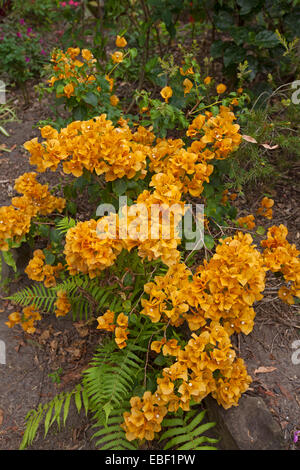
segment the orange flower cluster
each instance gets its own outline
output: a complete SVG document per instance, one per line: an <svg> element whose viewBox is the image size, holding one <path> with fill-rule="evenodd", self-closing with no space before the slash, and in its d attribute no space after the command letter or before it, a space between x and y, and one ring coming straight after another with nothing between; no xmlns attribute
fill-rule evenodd
<svg viewBox="0 0 300 470"><path fill-rule="evenodd" d="M184 214L184 204L181 200L181 193L174 178L173 179L162 173L153 176L150 185L155 187L154 192L145 191L138 196L135 204L123 207L120 217L116 214L104 217L97 221L93 220L81 222L67 232L64 252L70 275L80 272L87 274L92 278L98 275L100 271L112 265L123 248L129 250L137 246L139 256L151 260L161 258L165 264L171 265L179 261L180 255L177 247L181 240L178 233L178 224ZM157 213L152 212L157 209Z"/></svg>
<svg viewBox="0 0 300 470"><path fill-rule="evenodd" d="M254 228L256 224L255 225L255 220L254 215L250 214L250 215L243 217L238 218L237 221L239 226L241 227L245 227L249 229L250 230Z"/></svg>
<svg viewBox="0 0 300 470"><path fill-rule="evenodd" d="M153 176L149 185L155 188L153 192L146 190L141 193L133 205L129 207L125 207L122 212L127 211L127 232L126 247L129 251L134 247L138 246L138 255L144 259L153 260L161 258L164 263L169 266L177 262L180 258L180 254L177 248L181 241L178 230L178 225L184 213L184 204L181 200L181 191L177 179L168 174L160 173Z"/></svg>
<svg viewBox="0 0 300 470"><path fill-rule="evenodd" d="M176 361L169 367L163 369L161 377L157 378L157 388L154 394L146 392L148 400L151 404L150 411L155 405L161 407L164 416L169 412L176 412L180 407L185 411L189 410L191 401L198 403L210 393L225 409L238 405L238 401L251 382L251 378L247 373L243 360L236 357L227 332L218 322L212 322L209 326L204 327L199 335L193 333L191 338L183 349L177 345L176 340L153 342L152 349L160 348L160 342L167 348L162 352L176 357ZM151 441L154 437L154 432L159 432L161 428L161 411L158 412L153 424L153 414L148 415L148 408L144 406L144 402L138 397L132 397L131 402L131 412L124 413L124 422L122 426L126 432L126 436L128 440L147 438ZM150 417L152 425L151 434L147 436L144 431Z"/></svg>
<svg viewBox="0 0 300 470"><path fill-rule="evenodd" d="M67 294L64 290L61 290L57 291L57 300L54 305L56 308L55 313L56 317L65 316L67 315L71 308L71 304L68 298Z"/></svg>
<svg viewBox="0 0 300 470"><path fill-rule="evenodd" d="M209 177L213 171L213 166L206 163L206 160L215 156L210 152L201 152L197 142L193 142L191 146L187 150L183 148L184 144L183 139L157 139L157 143L152 149L149 168L151 172L159 173L163 172L169 177L176 179L179 186L184 193L188 192L193 196L198 196L203 192L203 182L209 182Z"/></svg>
<svg viewBox="0 0 300 470"><path fill-rule="evenodd" d="M93 219L83 222L79 222L76 226L69 229L66 235L66 241L64 251L68 268L71 275L81 272L85 274L89 274L90 278L93 278L100 274L101 271L112 265L117 257L124 247L124 241L119 239L118 233L113 233L109 230L114 230L118 222L117 217L114 213L97 221Z"/></svg>
<svg viewBox="0 0 300 470"><path fill-rule="evenodd" d="M150 391L146 391L144 394L142 399L138 397L132 397L130 401L131 411L124 413L124 422L121 426L126 432L126 438L130 441L138 438L141 440L145 439L149 440L153 440L155 436L155 433L161 431L161 424L165 415L167 414L167 408L159 403L154 395Z"/></svg>
<svg viewBox="0 0 300 470"><path fill-rule="evenodd" d="M178 326L186 320L190 320L188 313L192 296L192 286L189 278L192 273L184 264L178 263L170 267L165 276L155 276L154 281L145 284L144 289L145 293L149 295L149 299L143 298L141 302L143 308L141 313L147 316L155 323L160 321L169 322L171 325ZM202 318L202 324L206 323ZM199 325L197 329L201 326Z"/></svg>
<svg viewBox="0 0 300 470"><path fill-rule="evenodd" d="M296 248L295 244L290 244L286 239L288 232L287 228L282 224L279 226L273 226L268 230L267 239L262 241L261 244L264 249L263 254L264 262L267 269L273 272L281 272L283 275L285 280L290 284L289 288L285 286L281 287L278 293L279 297L285 302L289 304L294 304L294 297L300 297L300 263L299 256L300 252Z"/></svg>
<svg viewBox="0 0 300 470"><path fill-rule="evenodd" d="M61 50L56 50L52 55L51 62L54 64L53 67L54 74L49 81L49 85L53 86L56 81L63 80L67 80L68 82L63 89L63 95L69 98L74 95L75 89L78 84L94 82L96 80L95 76L96 70L94 65L96 60L91 52L87 49L81 49L77 47L78 48L68 48L65 53ZM81 55L81 60L77 59Z"/></svg>
<svg viewBox="0 0 300 470"><path fill-rule="evenodd" d="M38 172L43 172L47 169L55 171L61 161L64 173L80 177L85 169L98 175L105 174L106 181L112 181L125 176L130 179L138 174L143 179L146 174L146 159L151 150L149 145L141 143L145 138L145 134L152 135L142 127L132 134L125 120L120 127L114 127L111 121L106 119L105 114L87 121L74 121L65 128L58 132L49 125L41 129L41 134L45 141L40 144L36 137L23 145L31 153L30 163L37 166Z"/></svg>
<svg viewBox="0 0 300 470"><path fill-rule="evenodd" d="M117 325L118 325L115 329L115 341L119 348L121 349L125 348L127 343L126 343L129 332L128 328L127 330L128 324L128 316L124 315L124 313L120 313L117 318Z"/></svg>
<svg viewBox="0 0 300 470"><path fill-rule="evenodd" d="M149 298L141 300L143 309L141 313L147 315L153 322L164 321L176 326L180 325L186 320L191 330L195 331L206 324L207 320L221 322L230 335L234 332L249 334L253 329L255 313L252 307L253 303L263 297L261 293L265 286L265 269L263 257L252 245L252 237L248 234L239 233L232 238L228 237L220 243L210 261L199 267L190 283L191 273L184 264L177 264L171 267L164 277L155 276L154 282L147 283L144 289Z"/></svg>
<svg viewBox="0 0 300 470"><path fill-rule="evenodd" d="M12 240L17 243L30 231L31 216L27 214L22 211L17 209L12 206L2 206L0 209L0 250L5 251L9 250L9 245L8 241Z"/></svg>
<svg viewBox="0 0 300 470"><path fill-rule="evenodd" d="M8 206L4 206L0 208L0 249L6 251L9 249L8 240L13 240L18 243L30 230L31 219L38 214L47 215L56 210L61 212L65 206L65 199L56 197L50 194L48 189L48 185L42 185L36 181L36 172L26 173L16 179L14 189L24 196L12 198L12 205Z"/></svg>
<svg viewBox="0 0 300 470"><path fill-rule="evenodd" d="M272 208L274 204L274 200L266 197L264 197L261 202L260 205L260 206L257 211L257 214L267 218L268 219L272 219L273 213Z"/></svg>
<svg viewBox="0 0 300 470"><path fill-rule="evenodd" d="M237 149L242 139L241 135L239 132L240 125L232 123L236 119L234 114L228 107L221 106L219 114L217 116L213 116L211 112L206 112L205 115L198 115L193 121L189 127L186 135L193 138L198 136L201 132L202 135L197 145L201 148L209 147L210 152L214 153L213 158L220 159L224 159L228 157L230 153Z"/></svg>
<svg viewBox="0 0 300 470"><path fill-rule="evenodd" d="M115 333L115 341L119 348L122 349L125 347L129 332L128 328L128 317L123 312L119 314L117 318L115 324L115 314L113 311L107 310L105 314L97 318L98 324L97 329L99 329Z"/></svg>
<svg viewBox="0 0 300 470"><path fill-rule="evenodd" d="M194 276L194 282L197 293L197 301L194 307L200 307L200 312L205 318L215 321L221 321L230 335L234 332L248 334L253 330L255 313L252 307L253 303L263 298L262 293L265 287L265 270L264 261L262 256L252 243L253 239L250 235L239 232L234 236L221 240L216 249L216 252L209 262L205 261L203 266L199 267Z"/></svg>
<svg viewBox="0 0 300 470"><path fill-rule="evenodd" d="M56 210L61 213L64 208L66 203L64 198L55 197L49 193L48 185L42 185L36 181L37 174L33 172L28 173L25 173L15 181L15 190L25 196L12 198L12 204L21 210L26 210L33 216L38 214L43 215L47 215Z"/></svg>
<svg viewBox="0 0 300 470"><path fill-rule="evenodd" d="M106 331L113 332L115 331L116 326L114 322L115 313L113 311L107 310L106 313L101 316L97 318L98 324L97 329L102 329Z"/></svg>
<svg viewBox="0 0 300 470"><path fill-rule="evenodd" d="M33 258L29 262L25 270L26 274L28 275L29 279L41 282L44 282L45 287L52 287L56 286L56 278L59 274L60 271L64 269L63 265L60 263L56 266L49 265L45 264L45 256L42 250L35 250L33 254Z"/></svg>
<svg viewBox="0 0 300 470"><path fill-rule="evenodd" d="M10 328L14 327L16 324L20 324L24 331L30 334L34 333L36 331L35 322L42 319L41 315L36 309L35 304L24 308L22 314L18 312L13 312L8 316L8 320L5 324Z"/></svg>
<svg viewBox="0 0 300 470"><path fill-rule="evenodd" d="M240 127L233 123L235 116L228 108L221 106L219 114L214 118L209 111L204 115L197 116L189 127L187 132L187 136L193 138L198 138L201 131L203 135L199 140L194 140L190 146L185 150L183 139L157 139L156 144L152 149L150 156L150 161L149 170L158 173L162 172L169 176L175 177L182 185L182 193L189 192L192 196L196 197L200 196L203 190L203 184L209 182L209 178L213 171L213 165L209 164L209 160L216 159L224 159L228 157L230 153L238 147L241 141L241 136L238 132Z"/></svg>

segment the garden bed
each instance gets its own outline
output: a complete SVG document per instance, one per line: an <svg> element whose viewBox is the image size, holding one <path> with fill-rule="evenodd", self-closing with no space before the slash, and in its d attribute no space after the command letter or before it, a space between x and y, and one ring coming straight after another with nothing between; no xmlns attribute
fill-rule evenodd
<svg viewBox="0 0 300 470"><path fill-rule="evenodd" d="M33 336L22 332L8 329L4 322L15 307L10 301L1 300L1 324L0 337L7 345L7 366L1 365L1 378L0 405L1 413L0 446L2 450L19 448L24 430L24 421L26 414L40 403L45 403L64 390L68 390L79 382L82 370L88 367L94 350L101 341L101 334L95 328L95 324L86 326L67 319L58 319L52 316L48 316ZM251 424L241 445L243 449L252 449L259 445L261 449L274 448L279 445L286 449L294 449L298 446L293 442L294 432L299 429L300 417L300 404L299 400L300 384L299 366L292 363L292 343L299 338L299 324L294 307L285 305L270 293L256 308L255 328L248 336L240 335L236 336L234 344L239 354L245 361L253 381L245 397L254 397L263 400L268 410L265 422L278 424L280 436L268 428L262 428L259 442L255 439L254 447ZM1 205L8 204L13 194L13 185L16 177L31 169L22 146L25 141L39 135L38 129L33 129L37 119L43 119L49 114L49 99L37 103L32 92L31 106L17 114L21 122L11 123L7 127L10 137L1 139L10 152L3 152L0 160L2 180ZM54 428L44 440L42 427L31 449L48 449L81 450L94 449L91 437L93 433L91 421L73 405L66 427L59 432ZM271 191L273 196L281 201L275 210L272 224L286 223L292 240L300 240L299 223L299 216L295 218L294 209L298 205L299 193L293 182L295 178L295 170L291 169L285 179L279 182ZM213 435L220 438L220 448L234 448L234 442L226 440L226 431L221 426ZM19 280L11 281L9 288L10 293L19 290L29 282L24 273ZM231 411L223 411L214 405L211 419L230 420L226 417ZM244 423L243 415L247 417L246 410L238 408L234 410L234 423ZM250 208L256 202L258 191L254 191L248 195L247 204ZM245 428L230 429L236 438L245 432ZM50 174L50 185L56 183L56 174ZM21 99L17 92L14 97L16 105ZM254 413L259 413L255 405L250 409ZM49 175L42 178L49 182Z"/></svg>
<svg viewBox="0 0 300 470"><path fill-rule="evenodd" d="M182 12L169 10L174 23L141 1L138 20L131 10L124 14L104 10L105 30L97 31L103 20L100 1L96 13L84 2L61 3L66 20L61 24L53 12L45 33L47 48L36 32L21 17L18 38L33 38L37 45L32 51L27 43L23 81L7 89L9 105L17 117L0 128L0 203L16 221L13 227L5 220L7 237L1 238L0 340L6 347L6 364L0 364L0 449L11 450L20 448L64 450L120 449L193 449L212 445L220 449L293 450L299 448L300 419L299 330L299 305L296 300L299 270L299 188L295 184L299 171L299 110L287 96L290 90L281 88L280 73L264 83L266 66L271 68L275 49L286 57L281 65L287 81L297 77L296 45L276 31L261 31L242 45L253 53L252 71L241 60L240 22L233 31L219 22L230 15L217 4L205 23L193 3ZM140 202L147 204L204 203L204 248L190 252L183 247L186 236L164 242L130 236L117 242L113 236L103 245L96 230L97 205L108 202L113 213L125 194L128 198L128 208ZM111 18L120 14L123 21L145 35L143 44L127 33L111 32ZM47 78L32 78L56 43L63 49L54 51L43 73ZM81 48L66 48L84 34ZM269 60L263 64L262 47L271 49ZM242 5L238 15L252 14L252 7ZM286 13L287 31L291 34L294 24ZM5 61L7 78L14 65ZM23 223L25 237L21 238L17 225ZM165 218L157 221L161 231ZM36 15L47 15L41 8ZM208 59L210 49L215 61Z"/></svg>

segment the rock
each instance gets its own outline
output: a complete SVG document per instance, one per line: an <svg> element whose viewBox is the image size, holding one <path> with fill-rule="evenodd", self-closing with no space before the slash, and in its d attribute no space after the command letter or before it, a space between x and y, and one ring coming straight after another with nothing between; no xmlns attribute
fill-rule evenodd
<svg viewBox="0 0 300 470"><path fill-rule="evenodd" d="M212 397L206 397L205 404L209 420L216 422L215 433L219 436L220 440L216 447L222 450L284 450L286 447L280 426L274 419L264 402L261 398L244 395L240 400L238 407L233 407L227 410L223 409Z"/></svg>

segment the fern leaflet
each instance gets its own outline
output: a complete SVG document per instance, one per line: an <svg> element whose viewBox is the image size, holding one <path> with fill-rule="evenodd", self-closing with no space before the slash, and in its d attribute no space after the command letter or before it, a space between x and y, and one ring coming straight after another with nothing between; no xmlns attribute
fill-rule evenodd
<svg viewBox="0 0 300 470"><path fill-rule="evenodd" d="M159 442L167 440L163 448L165 450L171 449L182 450L216 450L215 447L207 445L201 445L204 443L215 443L219 441L216 439L201 435L207 430L215 426L215 423L210 422L200 425L205 415L205 410L198 414L197 410L191 410L182 418L177 418L165 419L163 422L163 427L168 428L162 435Z"/></svg>

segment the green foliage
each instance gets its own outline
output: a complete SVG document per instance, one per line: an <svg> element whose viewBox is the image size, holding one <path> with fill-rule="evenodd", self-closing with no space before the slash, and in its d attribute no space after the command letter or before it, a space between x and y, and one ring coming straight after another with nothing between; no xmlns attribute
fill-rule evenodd
<svg viewBox="0 0 300 470"><path fill-rule="evenodd" d="M64 392L54 397L54 399L45 404L40 404L36 410L30 410L25 419L26 423L26 427L20 447L20 450L24 450L33 443L41 423L44 422L44 438L46 437L51 427L56 423L60 431L61 425L65 426L69 413L71 400L74 400L78 412L79 414L82 408L85 410L85 414L87 414L89 406L86 392L81 385L77 385L71 392Z"/></svg>
<svg viewBox="0 0 300 470"><path fill-rule="evenodd" d="M8 299L24 307L33 304L39 309L44 312L48 313L53 310L54 303L56 300L56 291L53 289L47 288L41 283L35 284L24 288L8 297Z"/></svg>
<svg viewBox="0 0 300 470"><path fill-rule="evenodd" d="M65 425L68 416L71 398L74 398L78 413L84 407L85 413L90 412L94 415L95 427L102 428L94 434L93 438L97 438L96 445L102 449L117 450L136 449L138 445L130 444L125 437L125 433L120 426L123 420L123 406L128 407L130 397L133 389L137 382L138 374L144 369L144 363L138 356L142 349L136 345L131 345L124 350L116 350L116 345L114 341L109 341L99 347L93 358L89 368L84 371L82 385L78 385L72 392L59 394L50 402L45 405L40 405L37 410L30 411L26 417L26 428L20 449L24 449L32 443L40 425L44 420L45 437L50 427L56 422L59 428L61 423L61 414L63 414L63 424Z"/></svg>
<svg viewBox="0 0 300 470"><path fill-rule="evenodd" d="M49 376L54 384L55 383L60 384L61 382L61 381L60 377L63 371L62 368L58 368L57 370L53 372L48 374L48 378Z"/></svg>
<svg viewBox="0 0 300 470"><path fill-rule="evenodd" d="M84 371L81 385L77 385L75 389L70 392L59 394L52 400L44 405L39 405L38 410L31 410L26 417L26 428L20 448L24 449L32 444L40 425L44 421L44 438L51 427L55 422L60 430L62 420L64 427L69 413L70 403L73 397L78 413L84 408L86 414L91 411L95 423L93 427L98 429L93 435L96 447L102 450L138 450L139 446L137 440L130 442L126 439L125 433L121 426L123 419L123 413L129 409L129 401L132 395L137 392L141 377L144 373L145 363L139 356L147 351L140 347L140 341L130 342L124 350L116 350L116 343L112 340L102 344L95 353L89 368ZM163 449L190 450L197 450L216 449L202 443L217 443L216 439L201 435L216 424L210 422L202 424L205 412L199 413L196 409L189 412L184 417L182 410L178 411L175 417L163 421L163 429L167 429L162 434L159 442L163 442ZM149 341L150 330L146 327L139 339Z"/></svg>
<svg viewBox="0 0 300 470"><path fill-rule="evenodd" d="M283 48L283 37L295 46L295 38L298 34L297 21L299 23L300 7L291 0L285 1L280 0L272 1L254 0L256 1L240 0L225 2L218 0L211 2L204 2L200 5L194 0L192 10L196 16L206 16L215 31L227 36L228 40L224 41L220 38L213 42L211 46L211 53L214 58L220 58L223 62L225 71L231 74L235 74L236 67L242 61L246 59L249 63L251 71L250 79L252 80L260 73L266 74L271 71L275 71L278 63L283 73L286 73L295 66L289 59ZM280 36L276 32L280 28Z"/></svg>
<svg viewBox="0 0 300 470"><path fill-rule="evenodd" d="M88 59L82 56L79 60L75 61L74 56L67 50L65 53L58 49L53 51L52 58L56 57L52 67L48 67L47 71L50 81L47 85L39 85L39 94L42 96L46 93L53 93L55 100L55 112L62 106L69 111L69 115L61 122L59 128L75 120L87 120L99 115L105 113L109 119L116 123L121 115L121 110L118 104L119 99L114 93L113 88L115 80L119 77L126 78L126 71L132 68L137 52L135 48L131 48L124 52L122 61L118 63L114 63L112 59L106 61L105 63L97 61L95 57ZM78 59L80 54L77 54Z"/></svg>
<svg viewBox="0 0 300 470"><path fill-rule="evenodd" d="M178 416L170 418L165 418L162 424L163 429L167 429L161 435L159 442L163 444L163 450L168 450L170 449L179 451L180 450L218 450L214 447L205 444L208 443L215 443L219 441L216 439L201 435L206 431L214 427L216 423L209 422L201 424L205 415L205 410L199 413L199 409L193 409L184 415L181 409L178 413Z"/></svg>
<svg viewBox="0 0 300 470"><path fill-rule="evenodd" d="M57 291L64 290L67 294L72 306L72 314L74 320L80 320L89 318L94 313L98 313L102 309L111 306L117 311L121 311L122 307L122 300L117 294L118 284L114 284L110 286L99 286L99 280L90 280L87 275L76 275L68 278L60 283L55 287L51 288L47 288L41 283L36 283L24 288L10 296L8 299L22 306L27 306L33 304L42 312L49 313L54 311L54 304L57 299Z"/></svg>
<svg viewBox="0 0 300 470"><path fill-rule="evenodd" d="M286 106L282 105L283 97L280 102L278 97L273 105L269 105L269 99L262 96L263 102L258 101L256 106L240 117L242 130L243 135L249 136L257 142L250 142L244 141L229 161L230 168L228 172L230 179L229 187L241 190L243 186L262 181L273 181L278 179L283 171L291 167L300 157L300 148L299 127L300 117L299 106L293 105L290 101ZM277 96L275 91L270 97ZM272 149L263 146L266 144Z"/></svg>
<svg viewBox="0 0 300 470"><path fill-rule="evenodd" d="M53 21L58 19L58 14L59 0L35 0L34 2L31 0L24 0L12 2L12 16L18 19L21 18L27 18L36 23L45 25L49 24Z"/></svg>
<svg viewBox="0 0 300 470"><path fill-rule="evenodd" d="M0 64L0 75L7 75L9 80L19 86L23 86L29 78L38 76L45 62L45 58L42 47L40 43L41 38L38 33L34 33L27 29L27 26L19 24L16 29L15 24L7 22L0 26L0 34L2 37L0 43L0 55L1 59Z"/></svg>
<svg viewBox="0 0 300 470"><path fill-rule="evenodd" d="M14 256L13 257L13 252L10 250L6 251L2 251L2 254L4 262L14 270L14 272L17 272L17 268Z"/></svg>
<svg viewBox="0 0 300 470"><path fill-rule="evenodd" d="M133 390L137 384L137 379L144 366L144 361L137 355L144 350L132 342L123 350L116 350L116 345L113 339L98 349L93 358L90 368L84 371L83 384L89 398L90 406L98 423L106 424L111 413L114 409L124 405L125 402L128 402Z"/></svg>
<svg viewBox="0 0 300 470"><path fill-rule="evenodd" d="M76 225L76 221L73 219L68 217L64 217L64 218L58 221L56 225L57 228L61 233L66 234L66 233L68 230Z"/></svg>
<svg viewBox="0 0 300 470"><path fill-rule="evenodd" d="M100 423L95 425L94 427L98 427L101 426L100 429L92 435L95 440L95 446L102 450L138 450L138 444L134 441L133 443L128 441L126 438L124 430L120 427L123 421L123 414L126 409L121 409L117 407L111 411L105 426L100 425Z"/></svg>

